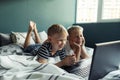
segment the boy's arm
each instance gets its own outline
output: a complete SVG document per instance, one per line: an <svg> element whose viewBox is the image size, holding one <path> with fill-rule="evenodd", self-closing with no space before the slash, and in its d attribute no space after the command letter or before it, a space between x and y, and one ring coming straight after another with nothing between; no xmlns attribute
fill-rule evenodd
<svg viewBox="0 0 120 80"><path fill-rule="evenodd" d="M55 65L59 67L66 66L70 66L74 64L75 64L76 60L75 55L69 55L64 58L64 59L57 63Z"/></svg>
<svg viewBox="0 0 120 80"><path fill-rule="evenodd" d="M86 50L85 46L82 46L81 49L81 57L82 59L89 58L89 56Z"/></svg>
<svg viewBox="0 0 120 80"><path fill-rule="evenodd" d="M43 63L47 63L47 59L41 58L40 59L39 57L38 62Z"/></svg>
<svg viewBox="0 0 120 80"><path fill-rule="evenodd" d="M79 61L81 59L89 58L89 56L86 50L85 45L85 39L86 38L82 37L82 44L80 45L76 43L74 43L76 50L74 52L76 55L76 61Z"/></svg>
<svg viewBox="0 0 120 80"><path fill-rule="evenodd" d="M38 32L36 25L36 22L34 25L34 30L33 31L35 35L35 41L36 43L40 43L41 42Z"/></svg>
<svg viewBox="0 0 120 80"><path fill-rule="evenodd" d="M55 64L55 65L59 67L65 66L64 65L63 61L61 61Z"/></svg>
<svg viewBox="0 0 120 80"><path fill-rule="evenodd" d="M74 42L74 46L75 48L74 53L76 57L76 61L77 63L80 59L81 53L81 45L78 44Z"/></svg>
<svg viewBox="0 0 120 80"><path fill-rule="evenodd" d="M82 59L89 58L89 56L85 47L85 38L83 36L83 40L81 48L81 57Z"/></svg>

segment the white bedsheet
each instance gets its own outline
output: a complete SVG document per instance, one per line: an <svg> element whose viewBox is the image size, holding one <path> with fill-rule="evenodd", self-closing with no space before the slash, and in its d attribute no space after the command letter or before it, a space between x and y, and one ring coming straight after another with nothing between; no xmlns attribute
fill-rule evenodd
<svg viewBox="0 0 120 80"><path fill-rule="evenodd" d="M66 72L60 68L59 68L56 66L52 64L43 64L39 63L31 56L10 55L5 55L7 56L0 56L0 80L83 80L85 79L79 76L73 75L75 74L70 74Z"/></svg>
<svg viewBox="0 0 120 80"><path fill-rule="evenodd" d="M120 80L120 69L118 70L112 71L107 74L106 76L101 79L98 80Z"/></svg>

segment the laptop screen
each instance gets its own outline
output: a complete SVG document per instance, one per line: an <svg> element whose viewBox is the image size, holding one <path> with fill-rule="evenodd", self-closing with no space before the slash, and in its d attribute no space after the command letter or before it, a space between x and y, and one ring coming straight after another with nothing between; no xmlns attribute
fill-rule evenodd
<svg viewBox="0 0 120 80"><path fill-rule="evenodd" d="M120 40L116 41L114 41L102 43L99 43L95 45L95 49L94 50L92 62L90 71L89 80L97 80L102 78L107 74L112 71L118 69L118 67L120 64Z"/></svg>

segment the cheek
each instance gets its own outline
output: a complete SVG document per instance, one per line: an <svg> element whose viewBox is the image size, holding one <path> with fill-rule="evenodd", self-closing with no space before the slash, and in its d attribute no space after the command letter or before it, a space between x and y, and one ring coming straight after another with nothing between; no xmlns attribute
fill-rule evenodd
<svg viewBox="0 0 120 80"><path fill-rule="evenodd" d="M77 41L77 38L74 38L72 39L71 40L72 43Z"/></svg>
<svg viewBox="0 0 120 80"><path fill-rule="evenodd" d="M60 47L65 45L66 43L66 41L62 41L64 42L59 42L58 44Z"/></svg>
<svg viewBox="0 0 120 80"><path fill-rule="evenodd" d="M58 45L62 45L64 43L62 42L58 42Z"/></svg>
<svg viewBox="0 0 120 80"><path fill-rule="evenodd" d="M61 45L61 42L58 42L57 44L58 46Z"/></svg>
<svg viewBox="0 0 120 80"><path fill-rule="evenodd" d="M69 44L72 45L74 44L75 40L69 40Z"/></svg>
<svg viewBox="0 0 120 80"><path fill-rule="evenodd" d="M56 46L60 46L62 43L58 41L58 42L55 43Z"/></svg>

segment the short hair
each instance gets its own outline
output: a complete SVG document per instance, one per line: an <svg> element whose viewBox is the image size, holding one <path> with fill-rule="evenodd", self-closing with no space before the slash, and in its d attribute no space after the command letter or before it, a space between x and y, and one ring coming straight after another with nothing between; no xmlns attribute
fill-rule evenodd
<svg viewBox="0 0 120 80"><path fill-rule="evenodd" d="M68 34L72 34L73 31L78 31L79 29L82 33L83 31L84 30L82 26L76 25L72 25L74 26L69 27L67 31L68 31Z"/></svg>
<svg viewBox="0 0 120 80"><path fill-rule="evenodd" d="M60 34L60 35L64 33L64 34L68 35L68 33L64 26L60 24L54 24L49 27L47 32L48 36L51 36L55 34Z"/></svg>

